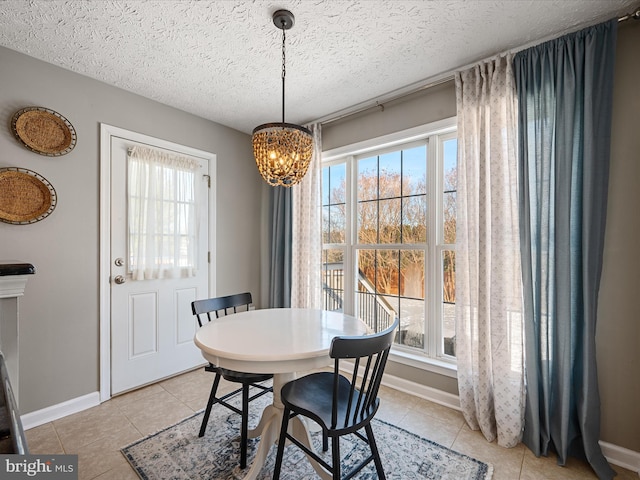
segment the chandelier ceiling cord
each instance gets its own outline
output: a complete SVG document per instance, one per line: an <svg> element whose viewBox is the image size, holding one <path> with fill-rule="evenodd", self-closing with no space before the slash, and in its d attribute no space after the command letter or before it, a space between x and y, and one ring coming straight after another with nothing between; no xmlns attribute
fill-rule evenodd
<svg viewBox="0 0 640 480"><path fill-rule="evenodd" d="M286 66L286 31L294 25L294 17L292 13L286 10L278 10L273 15L273 24L282 30L282 122L262 124L254 129L252 139L254 155L259 172L265 181L272 186L279 186L290 187L300 182L308 170L313 151L313 142L312 135L309 129L295 124L285 123L285 88Z"/></svg>

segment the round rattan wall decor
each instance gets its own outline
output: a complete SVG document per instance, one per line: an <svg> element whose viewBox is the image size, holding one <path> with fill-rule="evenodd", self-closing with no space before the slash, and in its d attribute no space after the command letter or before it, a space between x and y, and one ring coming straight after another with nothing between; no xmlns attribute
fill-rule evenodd
<svg viewBox="0 0 640 480"><path fill-rule="evenodd" d="M65 117L55 111L41 107L27 107L16 112L13 117L11 123L12 130L17 139L28 149L39 154L49 156L59 156L67 154L75 147L77 139L75 129Z"/></svg>
<svg viewBox="0 0 640 480"><path fill-rule="evenodd" d="M55 189L44 177L31 170L13 167L0 168L0 222L15 224L29 224L37 222L49 216L55 208L57 200Z"/></svg>

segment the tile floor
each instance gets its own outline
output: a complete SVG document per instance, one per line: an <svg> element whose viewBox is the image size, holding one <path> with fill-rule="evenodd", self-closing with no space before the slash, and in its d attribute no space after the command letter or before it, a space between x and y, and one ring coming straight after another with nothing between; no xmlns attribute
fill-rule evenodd
<svg viewBox="0 0 640 480"><path fill-rule="evenodd" d="M27 441L31 454L79 454L79 479L125 480L138 478L120 451L121 447L182 419L203 408L206 403L213 375L199 369L114 398L98 406L31 429L26 432ZM469 429L459 412L411 395L388 388L382 388L382 405L376 416L457 451L494 465L493 480L583 480L596 478L587 465L572 459L567 467L558 467L554 458L537 458L523 445L507 449L488 443L480 433ZM638 474L613 465L618 474L617 480L639 480Z"/></svg>

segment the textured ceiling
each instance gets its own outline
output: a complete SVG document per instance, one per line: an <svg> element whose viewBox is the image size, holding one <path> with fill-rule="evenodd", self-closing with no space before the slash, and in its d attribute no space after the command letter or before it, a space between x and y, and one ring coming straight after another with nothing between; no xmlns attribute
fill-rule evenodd
<svg viewBox="0 0 640 480"><path fill-rule="evenodd" d="M383 96L503 52L530 45L579 28L622 15L640 7L638 0L420 0L298 0L212 1L0 0L0 45L245 132L264 122L281 121L281 31L272 24L271 14L281 8L292 10L296 18L295 26L287 32L286 92L287 122L306 123Z"/></svg>

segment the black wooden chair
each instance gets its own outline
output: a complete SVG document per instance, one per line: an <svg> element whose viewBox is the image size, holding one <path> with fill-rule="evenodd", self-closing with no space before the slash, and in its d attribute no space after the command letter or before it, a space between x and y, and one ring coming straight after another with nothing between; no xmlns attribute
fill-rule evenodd
<svg viewBox="0 0 640 480"><path fill-rule="evenodd" d="M240 467L245 469L247 457L248 404L253 400L271 391L272 387L259 384L272 378L272 374L255 374L239 372L219 367L210 363L204 370L215 373L215 376L199 433L199 437L204 436L212 407L216 404L221 404L241 416L241 440ZM248 310L253 298L250 293L242 293L233 295L194 301L191 303L193 313L196 317L200 327L202 327L204 318L208 321L241 311ZM241 384L241 387L218 398L217 391L221 378L231 382ZM225 400L241 392L242 394L242 404L240 409ZM260 391L249 397L250 387L255 387Z"/></svg>
<svg viewBox="0 0 640 480"><path fill-rule="evenodd" d="M273 479L279 479L286 440L289 440L331 473L334 480L341 479L339 439L343 436L352 433L369 445L371 453L365 460L351 470L344 478L351 478L373 459L379 479L386 479L370 423L378 410L379 404L378 392L390 349L399 320L397 318L392 326L377 334L353 337L337 337L333 339L329 355L335 359L333 372L324 372L314 373L289 382L282 387L281 398L284 405L284 412L279 439ZM289 420L297 415L301 415L315 421L322 429L323 449L327 450L328 444L327 439L331 438L332 454L331 465L287 431ZM342 359L351 359L353 366L350 377L346 377L339 372ZM359 431L364 428L366 436Z"/></svg>

